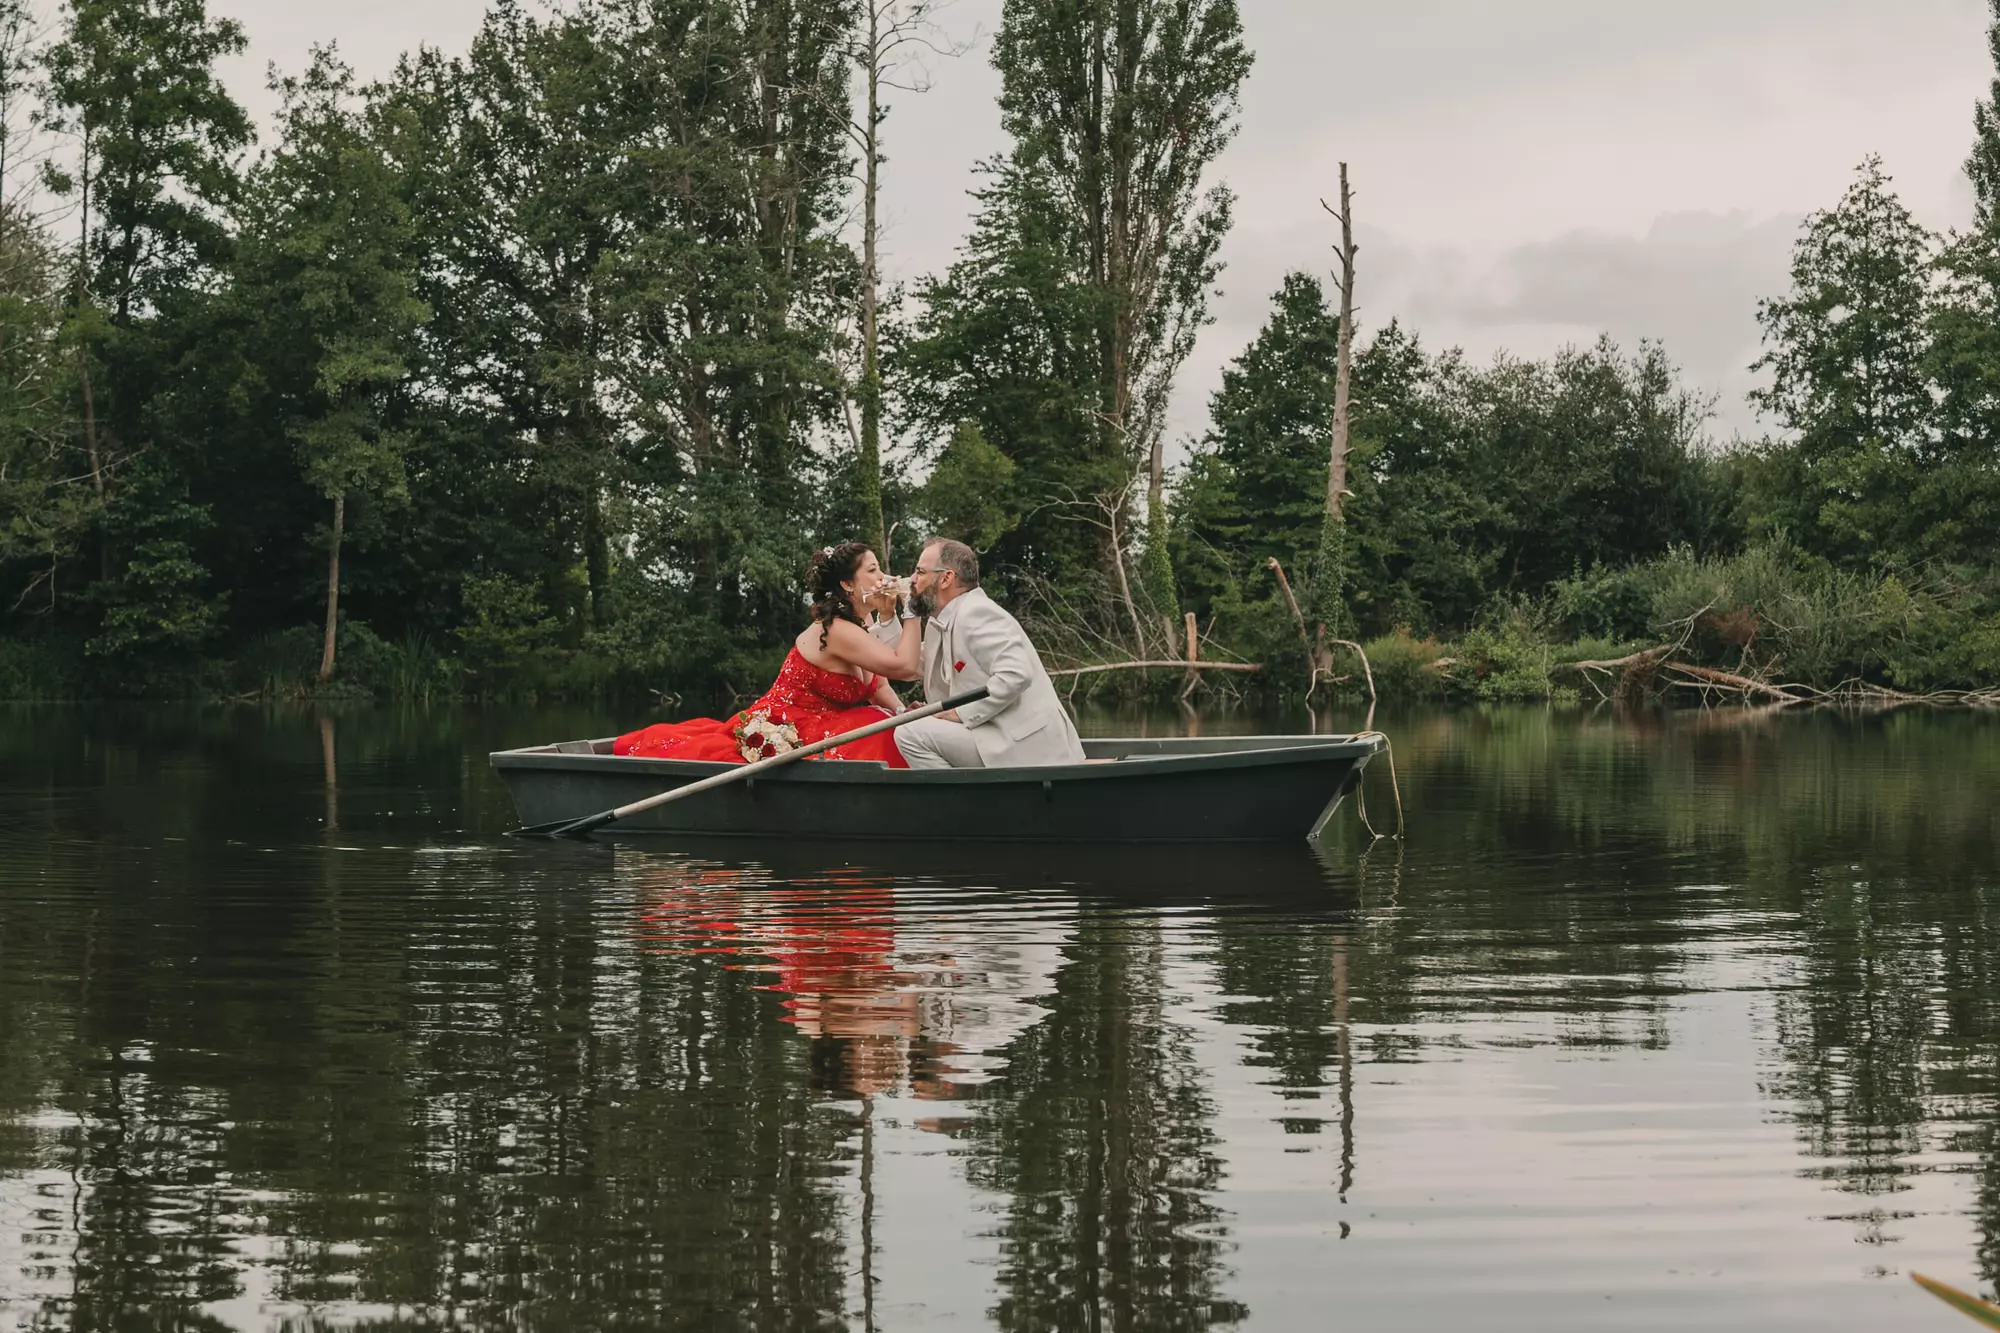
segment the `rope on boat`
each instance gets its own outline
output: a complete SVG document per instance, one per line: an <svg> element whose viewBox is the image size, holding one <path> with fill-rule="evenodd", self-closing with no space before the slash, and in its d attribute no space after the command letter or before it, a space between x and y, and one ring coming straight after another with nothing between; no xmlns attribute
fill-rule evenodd
<svg viewBox="0 0 2000 1333"><path fill-rule="evenodd" d="M1365 804L1365 780L1358 783L1356 789L1358 818L1373 840L1379 840L1386 836L1401 840L1405 831L1405 821L1394 757L1393 744L1387 734L1371 730L1358 733L1354 738L1358 740L1378 739L1382 742L1388 763L1395 806L1396 823L1394 834L1386 835L1376 830L1369 819Z"/></svg>

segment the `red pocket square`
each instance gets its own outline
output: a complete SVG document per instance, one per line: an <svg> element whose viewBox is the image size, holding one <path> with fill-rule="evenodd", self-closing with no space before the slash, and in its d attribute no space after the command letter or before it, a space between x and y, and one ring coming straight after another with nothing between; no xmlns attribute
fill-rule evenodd
<svg viewBox="0 0 2000 1333"><path fill-rule="evenodd" d="M963 670L966 664L963 660L954 661L953 668L954 672L958 672Z"/></svg>

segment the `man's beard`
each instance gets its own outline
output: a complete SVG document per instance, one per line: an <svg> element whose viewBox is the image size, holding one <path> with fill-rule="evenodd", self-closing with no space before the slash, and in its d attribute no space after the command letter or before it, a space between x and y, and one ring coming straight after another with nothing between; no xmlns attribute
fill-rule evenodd
<svg viewBox="0 0 2000 1333"><path fill-rule="evenodd" d="M908 598L910 609L919 617L927 619L935 614L936 606L932 590L913 590Z"/></svg>

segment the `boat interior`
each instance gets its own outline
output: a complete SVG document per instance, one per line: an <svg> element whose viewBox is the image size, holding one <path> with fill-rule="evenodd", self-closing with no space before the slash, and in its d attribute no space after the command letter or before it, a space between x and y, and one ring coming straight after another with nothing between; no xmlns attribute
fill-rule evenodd
<svg viewBox="0 0 2000 1333"><path fill-rule="evenodd" d="M1226 754L1347 743L1356 739L1352 734L1327 735L1246 735L1195 737L1144 737L1084 738L1083 743L1087 762L1109 762L1169 757ZM515 753L582 755L611 755L614 738L607 737L591 740L573 740L523 748Z"/></svg>

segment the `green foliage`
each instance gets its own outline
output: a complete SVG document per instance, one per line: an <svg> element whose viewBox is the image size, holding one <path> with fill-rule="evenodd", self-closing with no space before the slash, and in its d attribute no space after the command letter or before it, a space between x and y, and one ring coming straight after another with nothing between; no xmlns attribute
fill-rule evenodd
<svg viewBox="0 0 2000 1333"><path fill-rule="evenodd" d="M1368 640L1362 646L1368 657L1378 694L1389 699L1406 700L1428 698L1443 693L1446 677L1432 665L1447 655L1445 647L1433 638L1416 639L1405 627L1397 627L1388 633Z"/></svg>
<svg viewBox="0 0 2000 1333"><path fill-rule="evenodd" d="M33 603L44 612L57 597L56 572L83 548L100 519L101 501L76 443L68 406L75 389L74 362L64 336L65 324L58 289L59 258L45 229L11 202L0 206L0 605Z"/></svg>
<svg viewBox="0 0 2000 1333"><path fill-rule="evenodd" d="M44 633L0 636L0 702L37 702L75 699L84 696L88 689L86 668L72 645Z"/></svg>
<svg viewBox="0 0 2000 1333"><path fill-rule="evenodd" d="M1637 639L1651 634L1656 624L1655 606L1664 562L1656 561L1641 564L1607 567L1598 564L1549 586L1550 613L1554 622L1570 635L1617 639Z"/></svg>
<svg viewBox="0 0 2000 1333"><path fill-rule="evenodd" d="M1339 322L1316 279L1297 273L1288 275L1274 299L1271 315L1255 341L1224 371L1222 387L1211 398L1211 427L1175 490L1171 539L1182 595L1203 615L1211 600L1232 585L1267 579L1264 560L1275 555L1295 577L1305 576L1321 539Z"/></svg>
<svg viewBox="0 0 2000 1333"><path fill-rule="evenodd" d="M1265 561L1274 555L1294 574L1310 619L1373 634L1401 624L1428 631L1466 629L1506 597L1541 597L1580 568L1617 568L1658 555L1676 543L1722 544L1731 536L1719 465L1698 446L1703 405L1675 383L1673 368L1656 346L1628 358L1607 342L1539 364L1501 359L1488 370L1471 369L1455 353L1432 357L1393 323L1356 355L1354 438L1344 524L1327 523L1324 500L1338 322L1315 281L1293 274L1275 296L1271 317L1251 347L1228 369L1211 405L1213 428L1176 489L1173 545L1181 588L1198 609L1228 585L1262 579Z"/></svg>
<svg viewBox="0 0 2000 1333"><path fill-rule="evenodd" d="M1685 641L1695 658L1731 670L1753 669L1824 689L1855 678L1910 689L1962 688L2000 681L2000 591L1988 581L1966 583L1924 574L1873 573L1842 569L1781 539L1759 542L1730 557L1701 557L1683 547L1658 560L1617 570L1589 572L1557 585L1548 603L1552 623L1569 634L1602 634L1629 646Z"/></svg>
<svg viewBox="0 0 2000 1333"><path fill-rule="evenodd" d="M98 611L94 630L85 644L86 655L104 662L112 677L139 689L193 667L223 625L228 595L216 589L211 572L197 557L192 540L212 521L205 507L187 502L156 469L141 468L107 515L107 531L123 555L114 574L93 584L87 595Z"/></svg>
<svg viewBox="0 0 2000 1333"><path fill-rule="evenodd" d="M1308 570L1303 610L1308 621L1316 626L1325 626L1328 633L1340 636L1351 628L1347 602L1350 581L1349 536L1346 521L1329 513L1323 515L1320 532Z"/></svg>
<svg viewBox="0 0 2000 1333"><path fill-rule="evenodd" d="M1018 467L1012 459L988 442L976 423L962 422L937 461L928 480L912 498L911 511L926 523L926 533L954 538L984 552L1021 520L1010 490Z"/></svg>
<svg viewBox="0 0 2000 1333"><path fill-rule="evenodd" d="M48 183L60 194L88 192L91 290L109 302L117 326L129 329L143 314L169 307L226 254L231 236L223 212L240 185L236 157L254 138L248 115L227 92L215 70L217 60L242 53L246 39L237 21L210 19L204 0L66 0L61 37L47 53L49 119L53 127L80 137L84 159L75 174L53 173Z"/></svg>
<svg viewBox="0 0 2000 1333"><path fill-rule="evenodd" d="M414 52L382 86L361 88L329 53L284 79L276 142L244 172L250 125L215 73L243 36L198 0L64 0L39 87L0 2L0 100L32 95L63 147L46 185L89 210L57 233L0 205L0 632L14 689L300 691L299 640L328 615L328 555L339 553L337 646L346 685L379 696L646 690L704 705L761 689L801 620L800 576L812 548L878 524L866 460L846 444L860 263L849 247L854 7L845 0L609 0L552 8L498 0L463 53ZM1698 660L1828 685L1852 677L1919 689L1992 683L2000 660L2000 248L1993 102L1975 112L1975 228L1937 239L1914 223L1876 160L1800 234L1789 286L1761 308L1775 439L1721 450L1663 348L1599 342L1535 361L1430 350L1392 320L1357 347L1346 522L1323 514L1338 323L1319 281L1292 273L1210 402L1211 422L1167 493L1154 495L1167 397L1211 296L1232 200L1212 179L1250 62L1234 0L1007 0L995 48L1008 150L986 164L971 231L951 268L884 308L881 401L864 385L863 416L941 445L920 488L891 468L880 491L888 517L974 542L1001 588L1045 612L1055 656L1178 648L1174 616L1193 608L1215 652L1267 666L1245 688L1301 692L1305 652L1266 562L1281 561L1311 623L1383 646L1385 690L1501 699L1547 695L1549 664L1684 637Z"/></svg>
<svg viewBox="0 0 2000 1333"><path fill-rule="evenodd" d="M167 536L139 542L118 579L97 585L104 614L100 633L87 646L92 656L133 657L144 651L188 655L203 646L220 624L224 597L206 595L207 571L193 559L188 543Z"/></svg>
<svg viewBox="0 0 2000 1333"><path fill-rule="evenodd" d="M338 629L337 656L343 665L339 680L329 686L317 682L323 629L317 625L302 625L262 635L244 645L236 655L231 675L233 692L284 698L359 696L425 703L456 697L457 663L441 654L428 636L412 633L399 642L388 642L360 621L343 620Z"/></svg>
<svg viewBox="0 0 2000 1333"><path fill-rule="evenodd" d="M544 604L537 587L504 574L466 577L462 585L465 615L456 632L467 667L484 693L513 685L528 666L555 642L558 626Z"/></svg>
<svg viewBox="0 0 2000 1333"><path fill-rule="evenodd" d="M388 396L406 380L413 336L430 312L413 296L413 224L398 181L351 103L355 96L352 73L322 48L302 78L278 80L284 145L252 178L235 286L256 336L255 362L311 485L328 499L353 491L402 492L402 437L384 422Z"/></svg>
<svg viewBox="0 0 2000 1333"><path fill-rule="evenodd" d="M1477 627L1451 644L1452 664L1442 672L1446 692L1452 697L1488 702L1518 702L1548 699L1554 692L1549 674L1553 659L1549 646L1520 622L1512 620L1498 627Z"/></svg>
<svg viewBox="0 0 2000 1333"><path fill-rule="evenodd" d="M988 164L972 236L948 274L919 291L923 309L899 363L914 413L941 430L968 420L1021 468L1016 483L1026 516L995 555L1038 576L1074 584L1108 564L1108 545L1069 506L1114 503L1123 538L1138 529L1132 518L1135 473L1148 476L1153 510L1163 512L1161 448L1171 384L1203 324L1233 201L1225 187L1204 185L1208 171L1235 132L1239 88L1252 62L1233 0L1009 0L994 45L1003 126L1014 141L1007 156ZM1141 566L1140 581L1171 605L1171 580L1159 555Z"/></svg>
<svg viewBox="0 0 2000 1333"><path fill-rule="evenodd" d="M1752 397L1795 435L1791 484L1773 497L1775 522L1816 552L1846 564L1863 563L1889 543L1908 536L1910 498L1898 480L1925 458L1934 405L1926 364L1930 351L1930 268L1934 238L1914 221L1893 193L1878 159L1870 157L1838 205L1810 217L1792 258L1792 293L1759 305L1767 350L1756 366L1770 370L1773 382Z"/></svg>
<svg viewBox="0 0 2000 1333"><path fill-rule="evenodd" d="M1989 233L2000 223L2000 6L1993 6L1987 36L1989 58L1995 69L1988 97L1976 104L1974 114L1974 146L1965 165L1965 172L1973 188L1977 229Z"/></svg>

